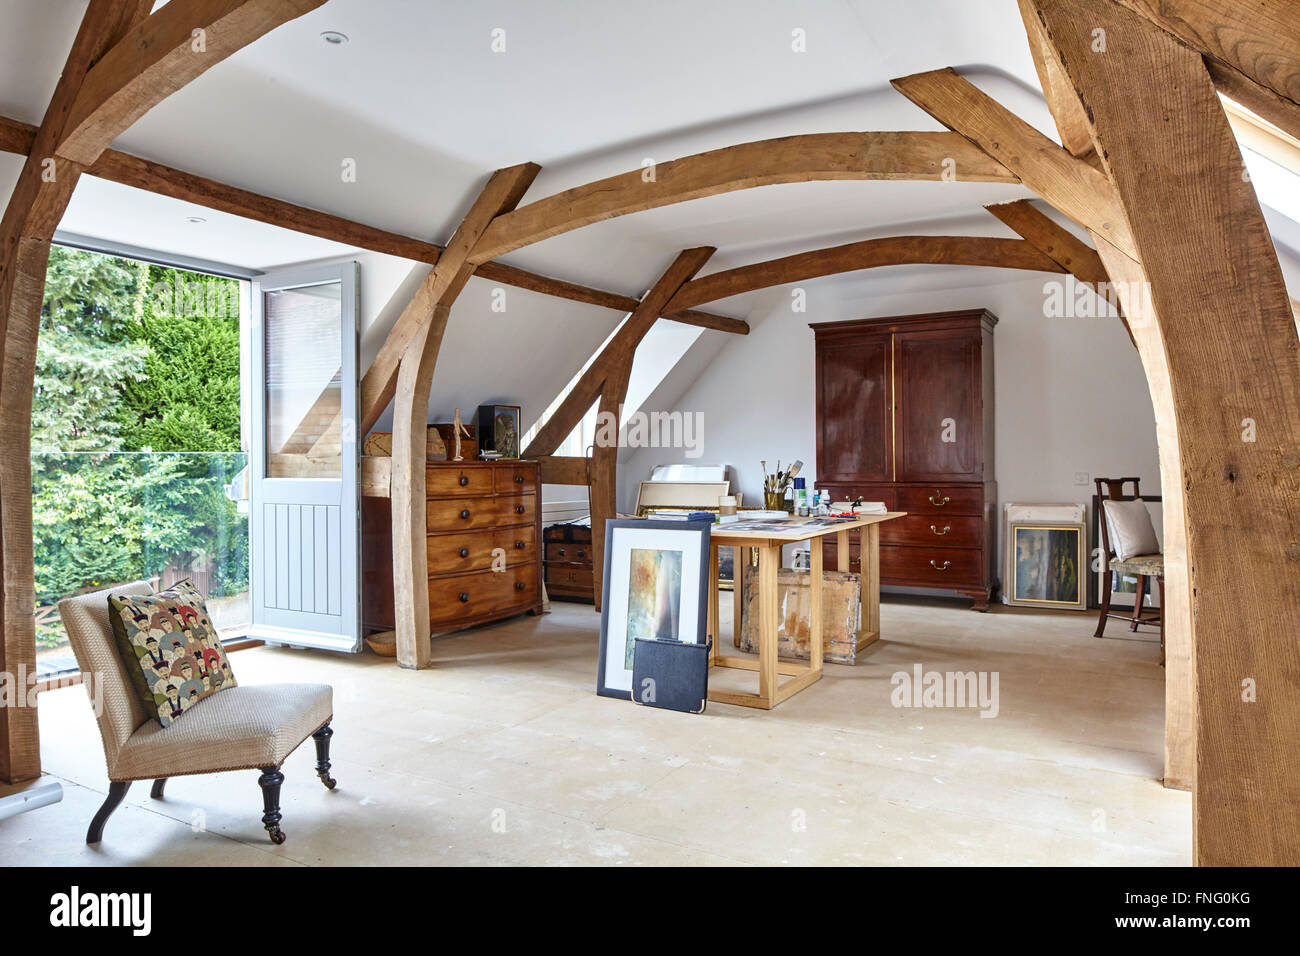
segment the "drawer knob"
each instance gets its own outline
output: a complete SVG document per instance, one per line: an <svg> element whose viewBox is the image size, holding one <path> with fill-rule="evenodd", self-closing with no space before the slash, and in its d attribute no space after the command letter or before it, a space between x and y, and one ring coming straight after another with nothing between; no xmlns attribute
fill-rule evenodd
<svg viewBox="0 0 1300 956"><path fill-rule="evenodd" d="M516 591L523 591L526 587L525 583L521 581L517 581L514 586Z"/></svg>
<svg viewBox="0 0 1300 956"><path fill-rule="evenodd" d="M470 518L470 513L469 509L462 509L460 513L460 518L467 520Z"/></svg>
<svg viewBox="0 0 1300 956"><path fill-rule="evenodd" d="M521 515L525 513L526 509L524 505L517 505L515 508L516 513Z"/></svg>
<svg viewBox="0 0 1300 956"><path fill-rule="evenodd" d="M468 485L469 479L467 475L462 474L459 478L459 483L462 487Z"/></svg>
<svg viewBox="0 0 1300 956"><path fill-rule="evenodd" d="M459 592L459 600L463 603L468 603L470 599L470 596L468 592Z"/></svg>
<svg viewBox="0 0 1300 956"><path fill-rule="evenodd" d="M523 550L526 546L526 542L522 540L518 540L515 544L516 549ZM563 553L563 551L560 552Z"/></svg>
<svg viewBox="0 0 1300 956"><path fill-rule="evenodd" d="M950 525L945 525L943 529L939 530L935 525L931 525L930 528L933 533L940 536L947 534L951 529Z"/></svg>
<svg viewBox="0 0 1300 956"><path fill-rule="evenodd" d="M459 549L459 555L461 558L465 558L469 557L470 552L467 547L463 547Z"/></svg>
<svg viewBox="0 0 1300 956"><path fill-rule="evenodd" d="M581 560L582 559L586 557L586 552L580 549L578 552L578 556Z"/></svg>
<svg viewBox="0 0 1300 956"><path fill-rule="evenodd" d="M520 475L515 475L514 481L518 484L524 483L524 476Z"/></svg>
<svg viewBox="0 0 1300 956"><path fill-rule="evenodd" d="M931 495L929 498L930 503L935 506L942 506L947 504L951 499L947 496L943 496L941 500L935 495Z"/></svg>
<svg viewBox="0 0 1300 956"><path fill-rule="evenodd" d="M935 560L931 558L930 562L931 566L937 570L944 571L948 569L951 563L950 561L945 560L941 565L937 564Z"/></svg>
<svg viewBox="0 0 1300 956"><path fill-rule="evenodd" d="M561 556L564 556L566 554L566 550L563 548L559 548L557 553Z"/></svg>

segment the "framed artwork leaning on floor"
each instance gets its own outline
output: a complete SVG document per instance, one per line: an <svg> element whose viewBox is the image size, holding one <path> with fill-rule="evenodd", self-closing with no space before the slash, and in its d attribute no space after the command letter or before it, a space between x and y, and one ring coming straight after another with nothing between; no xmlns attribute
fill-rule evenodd
<svg viewBox="0 0 1300 956"><path fill-rule="evenodd" d="M602 610L596 693L631 700L633 656L637 637L706 644L710 522L634 520L608 520L605 541Z"/></svg>

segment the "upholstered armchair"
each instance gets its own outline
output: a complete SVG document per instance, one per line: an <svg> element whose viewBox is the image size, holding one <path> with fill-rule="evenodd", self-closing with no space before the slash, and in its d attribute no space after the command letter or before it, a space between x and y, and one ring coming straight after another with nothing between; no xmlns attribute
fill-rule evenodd
<svg viewBox="0 0 1300 956"><path fill-rule="evenodd" d="M119 655L110 623L108 596L114 594L149 594L153 589L147 581L128 584L59 601L59 611L81 671L100 682L101 711L97 716L110 782L108 797L88 827L87 844L99 843L108 818L121 803L133 781L153 779L152 798L162 799L167 778L245 769L259 769L264 808L263 823L273 843L284 843L279 802L284 777L279 768L287 757L309 736L315 739L318 777L332 791L337 783L330 775L329 751L332 714L332 689L329 685L298 683L231 687L198 702L179 720L167 729L145 711Z"/></svg>

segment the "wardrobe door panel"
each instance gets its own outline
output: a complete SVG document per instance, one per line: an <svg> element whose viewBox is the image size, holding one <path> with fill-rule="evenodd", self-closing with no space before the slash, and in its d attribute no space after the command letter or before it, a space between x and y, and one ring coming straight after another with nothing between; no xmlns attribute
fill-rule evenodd
<svg viewBox="0 0 1300 956"><path fill-rule="evenodd" d="M891 480L893 466L890 444L890 338L886 335L876 335L841 343L821 345L817 352L817 417L818 421L817 448L819 478L823 480Z"/></svg>
<svg viewBox="0 0 1300 956"><path fill-rule="evenodd" d="M979 329L905 332L895 335L895 383L897 407L897 481L979 480L983 477L980 336Z"/></svg>

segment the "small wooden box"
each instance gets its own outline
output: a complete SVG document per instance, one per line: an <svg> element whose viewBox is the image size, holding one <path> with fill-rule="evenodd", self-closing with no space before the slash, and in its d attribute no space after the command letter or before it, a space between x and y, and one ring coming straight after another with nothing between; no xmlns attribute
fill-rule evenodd
<svg viewBox="0 0 1300 956"><path fill-rule="evenodd" d="M587 601L594 601L594 574L592 532L590 524L561 523L545 527L543 534L545 553L545 578L548 595L553 599Z"/></svg>
<svg viewBox="0 0 1300 956"><path fill-rule="evenodd" d="M823 571L823 660L827 662L853 664L856 658L861 606L861 579L859 574L839 571ZM778 573L778 657L785 659L809 659L810 572L782 568ZM758 649L758 568L748 565L744 570L745 592L739 646L742 651L757 653Z"/></svg>

